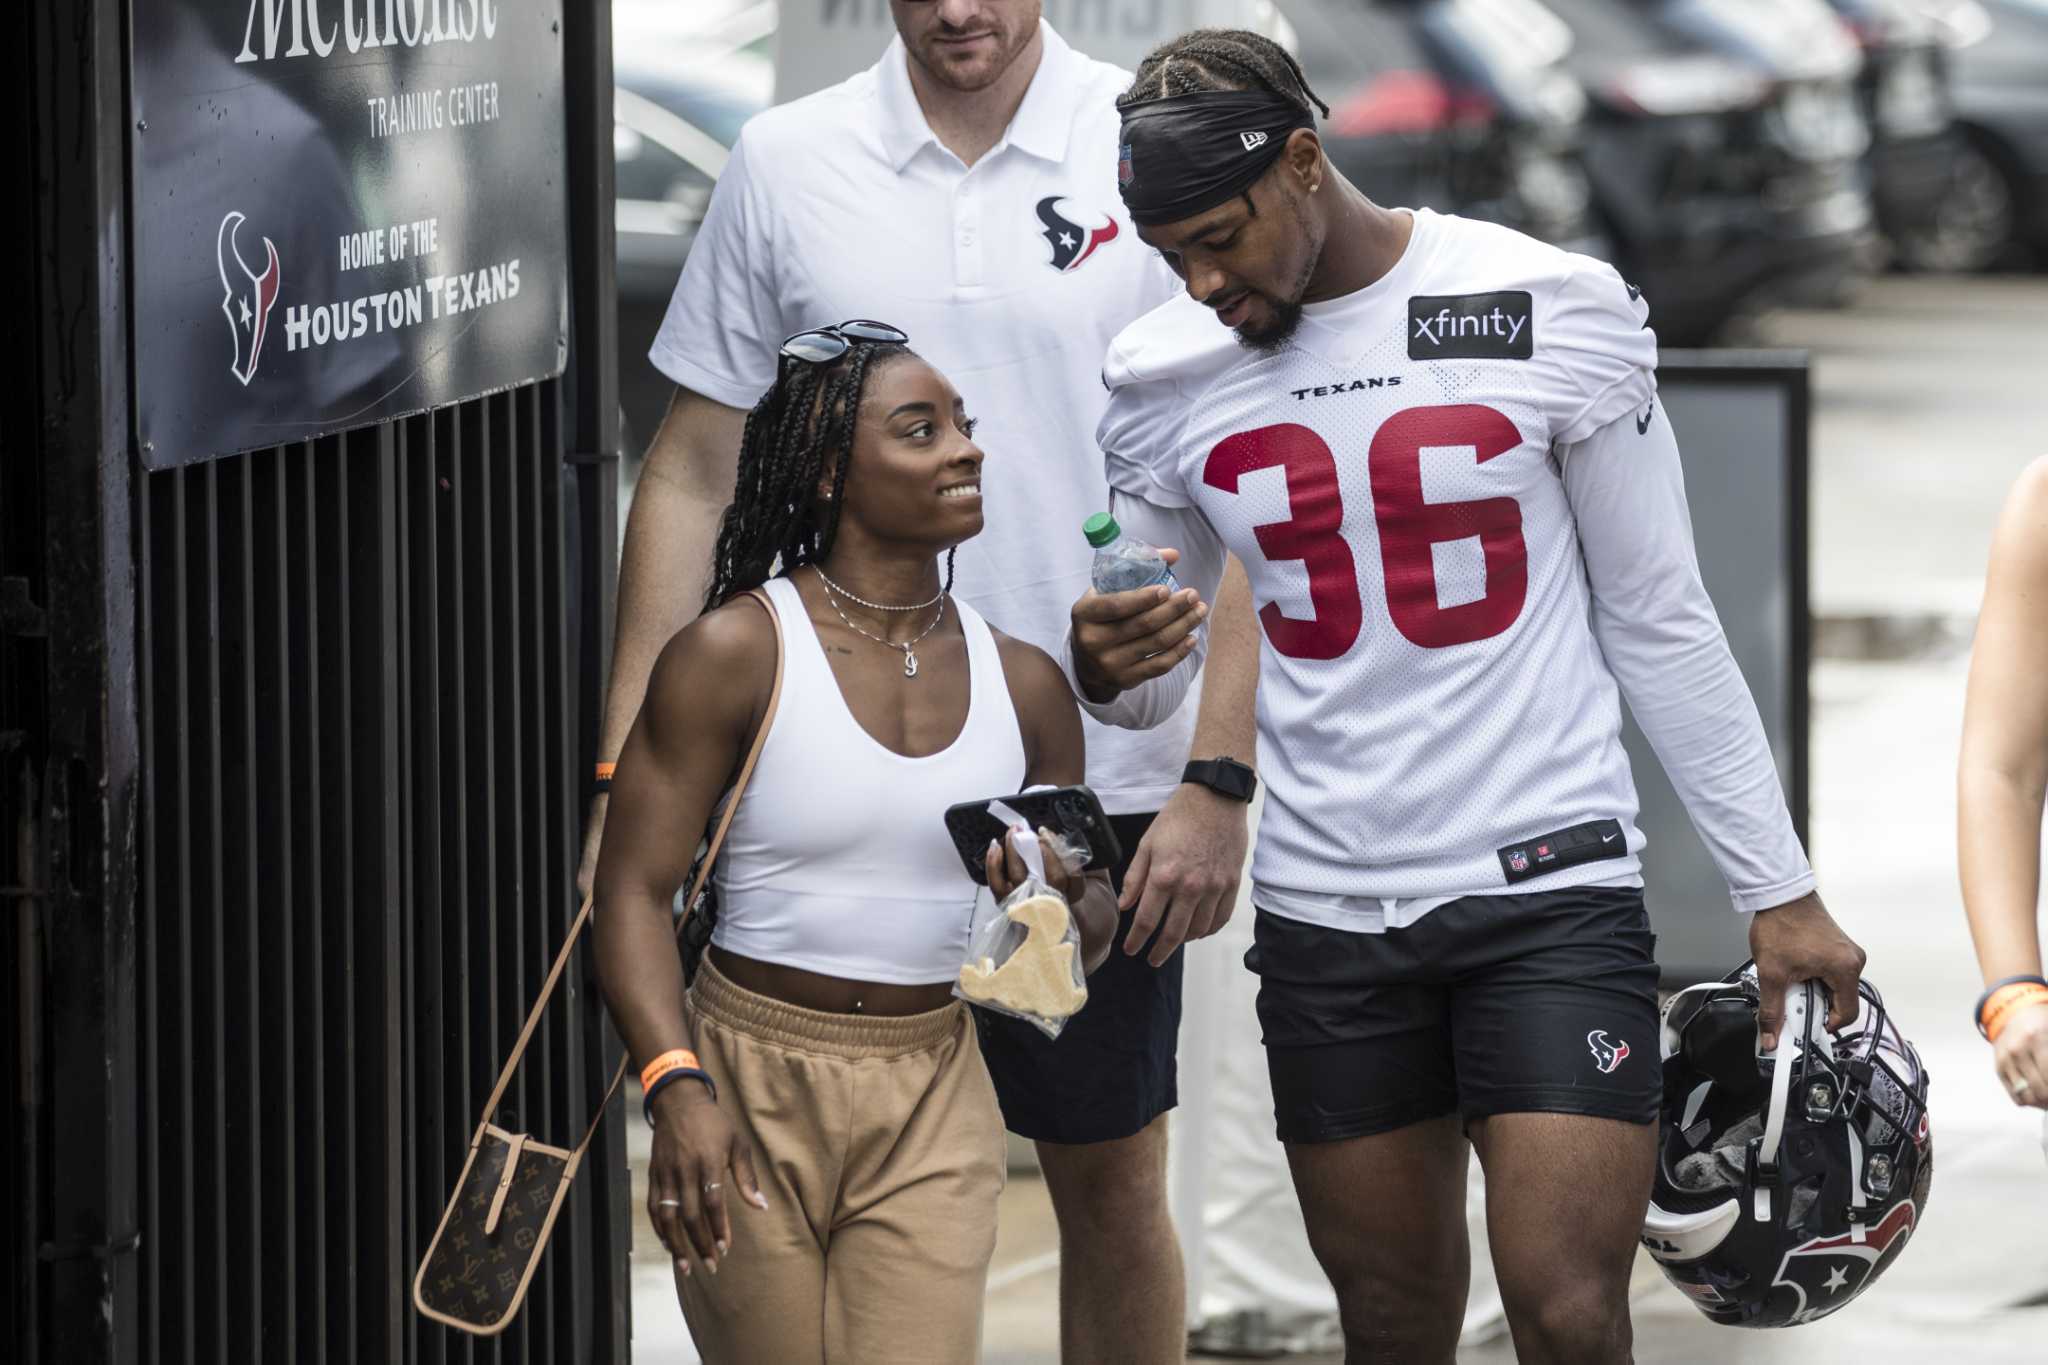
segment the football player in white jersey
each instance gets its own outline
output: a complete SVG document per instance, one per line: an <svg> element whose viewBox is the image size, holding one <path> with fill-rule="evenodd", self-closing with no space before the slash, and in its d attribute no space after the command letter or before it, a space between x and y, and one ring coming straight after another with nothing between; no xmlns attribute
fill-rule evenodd
<svg viewBox="0 0 2048 1365"><path fill-rule="evenodd" d="M1470 1271L1463 1208L1468 1139L1486 1169L1489 1239L1520 1360L1582 1364L1629 1360L1628 1276L1651 1182L1660 1080L1654 939L1643 909L1637 800L1620 736L1623 691L1728 882L1764 978L1768 1047L1790 983L1817 977L1832 991L1835 1027L1854 1011L1863 953L1828 917L1793 829L1758 715L1698 577L1674 436L1657 399L1647 304L1606 265L1487 223L1375 205L1329 166L1314 131L1313 98L1291 58L1256 35L1204 30L1155 51L1121 101L1120 185L1135 226L1186 282L1186 292L1120 333L1105 362L1111 398L1099 429L1118 519L1137 536L1178 549L1180 582L1211 597L1227 549L1245 562L1264 631L1257 722L1268 795L1252 865L1261 1017L1279 1125L1315 1252L1338 1292L1350 1360L1451 1361ZM1198 611L1158 588L1077 602L1067 649L1075 687L1099 719L1142 728L1173 713L1202 660Z"/></svg>

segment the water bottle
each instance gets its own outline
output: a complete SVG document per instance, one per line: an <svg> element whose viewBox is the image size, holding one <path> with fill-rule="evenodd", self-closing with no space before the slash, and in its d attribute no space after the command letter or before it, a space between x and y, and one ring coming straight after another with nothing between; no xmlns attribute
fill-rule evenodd
<svg viewBox="0 0 2048 1365"><path fill-rule="evenodd" d="M1163 584L1171 591L1179 588L1175 576L1159 550L1143 541L1124 534L1116 520L1107 513L1097 513L1087 519L1083 527L1084 536L1096 550L1091 569L1091 580L1096 592L1107 595Z"/></svg>

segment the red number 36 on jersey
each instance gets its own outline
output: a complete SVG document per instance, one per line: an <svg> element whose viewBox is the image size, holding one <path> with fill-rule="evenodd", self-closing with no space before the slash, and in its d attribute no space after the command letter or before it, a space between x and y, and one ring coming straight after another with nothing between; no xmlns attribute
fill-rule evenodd
<svg viewBox="0 0 2048 1365"><path fill-rule="evenodd" d="M1378 428L1370 445L1368 469L1390 618L1403 636L1420 647L1435 648L1476 642L1504 632L1520 616L1527 590L1527 555L1519 503L1508 497L1437 503L1423 501L1420 452L1426 447L1470 447L1481 464L1521 445L1523 437L1512 421L1494 408L1470 404L1411 407L1395 413ZM1363 613L1352 546L1341 535L1344 513L1336 463L1329 445L1309 427L1285 422L1230 436L1213 448L1202 471L1205 483L1233 496L1243 474L1270 467L1284 470L1292 515L1288 521L1258 526L1254 533L1267 560L1300 560L1307 569L1313 615L1305 620L1286 616L1270 601L1259 614L1273 648L1290 657L1319 660L1339 658L1354 645ZM1449 607L1439 606L1432 545L1477 536L1484 552L1486 591L1481 599Z"/></svg>

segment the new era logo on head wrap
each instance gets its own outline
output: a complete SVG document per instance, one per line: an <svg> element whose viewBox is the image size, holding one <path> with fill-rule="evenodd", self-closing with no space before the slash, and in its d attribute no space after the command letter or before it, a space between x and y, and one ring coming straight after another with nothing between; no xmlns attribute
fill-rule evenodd
<svg viewBox="0 0 2048 1365"><path fill-rule="evenodd" d="M1139 100L1121 106L1120 164L1121 196L1135 226L1157 226L1189 219L1243 193L1283 152L1293 129L1313 127L1314 114L1293 98L1262 90L1204 90Z"/></svg>

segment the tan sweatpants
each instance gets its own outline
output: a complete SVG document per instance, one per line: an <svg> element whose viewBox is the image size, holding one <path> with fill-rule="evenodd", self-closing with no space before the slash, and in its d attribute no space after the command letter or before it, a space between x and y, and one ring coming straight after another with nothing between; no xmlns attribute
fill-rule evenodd
<svg viewBox="0 0 2048 1365"><path fill-rule="evenodd" d="M1001 1119L970 1014L958 1001L928 1013L897 1018L840 1015L802 1009L744 990L720 975L706 956L690 992L698 1057L717 1082L721 1104L752 1149L768 1209L752 1208L727 1185L733 1242L715 1277L701 1270L676 1279L685 1318L707 1365L963 1365L979 1359L985 1277L995 1244L997 1201L1007 1175Z"/></svg>

